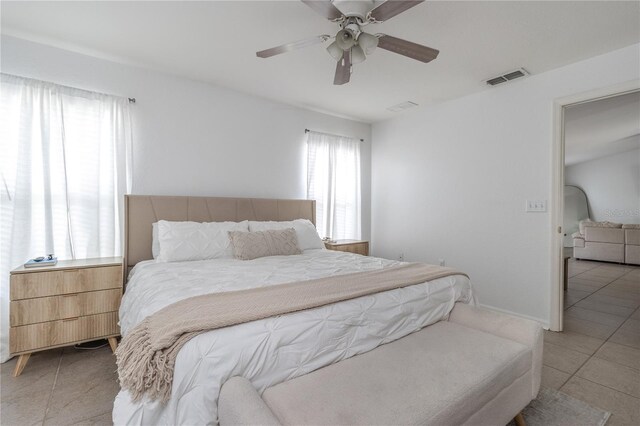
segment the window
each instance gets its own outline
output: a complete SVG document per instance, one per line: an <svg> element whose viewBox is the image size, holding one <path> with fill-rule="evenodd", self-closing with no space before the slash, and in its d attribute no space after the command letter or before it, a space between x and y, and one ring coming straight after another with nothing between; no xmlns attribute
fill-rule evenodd
<svg viewBox="0 0 640 426"><path fill-rule="evenodd" d="M361 235L361 188L360 165L360 141L355 139L309 131L307 135L307 198L316 200L316 221L319 234L323 237L329 237L333 239L359 239Z"/></svg>
<svg viewBox="0 0 640 426"><path fill-rule="evenodd" d="M75 89L35 80L1 74L0 107L0 232L0 299L2 303L2 328L0 332L0 361L7 360L9 271L35 256L54 253L61 259L86 258L121 255L121 249L123 195L131 188L131 132L128 99Z"/></svg>

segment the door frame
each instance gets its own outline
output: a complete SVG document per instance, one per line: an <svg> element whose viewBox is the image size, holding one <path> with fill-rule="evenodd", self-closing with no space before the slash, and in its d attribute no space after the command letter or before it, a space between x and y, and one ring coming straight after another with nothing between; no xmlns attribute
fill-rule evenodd
<svg viewBox="0 0 640 426"><path fill-rule="evenodd" d="M563 331L564 296L563 283L564 265L563 258L563 238L564 194L565 141L564 136L564 122L565 108L571 106L640 91L640 79L556 99L553 106L553 128L551 196L550 208L551 212L551 275L550 320L549 326L551 331Z"/></svg>

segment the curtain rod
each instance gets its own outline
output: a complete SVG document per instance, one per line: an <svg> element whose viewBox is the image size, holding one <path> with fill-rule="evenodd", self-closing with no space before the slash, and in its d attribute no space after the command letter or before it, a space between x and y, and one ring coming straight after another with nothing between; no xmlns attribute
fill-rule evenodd
<svg viewBox="0 0 640 426"><path fill-rule="evenodd" d="M60 84L49 81L36 79L13 74L5 73L0 73L0 74L5 75L9 77L19 78L21 79L34 81L38 82L52 85L64 88L78 91L83 92L90 94L95 94L102 95L119 98L123 98L122 96L104 93L70 86ZM136 103L136 97L127 97L128 102L134 104Z"/></svg>
<svg viewBox="0 0 640 426"><path fill-rule="evenodd" d="M328 135L341 137L343 138L354 139L356 139L351 137L346 136L330 134ZM305 133L308 133L313 130L307 129L305 129ZM359 140L360 142L364 142L364 139L360 138ZM318 133L322 133L324 132L318 132L314 131L314 132ZM325 134L327 134L327 133L323 133Z"/></svg>

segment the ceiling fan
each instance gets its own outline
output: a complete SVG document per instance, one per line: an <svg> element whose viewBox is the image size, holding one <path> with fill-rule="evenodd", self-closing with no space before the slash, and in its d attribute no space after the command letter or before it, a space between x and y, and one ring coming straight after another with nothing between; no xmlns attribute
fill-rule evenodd
<svg viewBox="0 0 640 426"><path fill-rule="evenodd" d="M349 82L353 64L361 63L377 47L427 63L438 57L439 51L422 45L380 33L373 35L363 31L363 27L372 24L383 22L423 2L424 0L405 1L397 0L389 0L382 2L378 0L300 0L305 4L330 21L338 23L341 28L334 37L326 34L256 52L257 57L265 58L324 42L330 39L336 39L326 49L337 62L334 80L334 85L341 85Z"/></svg>

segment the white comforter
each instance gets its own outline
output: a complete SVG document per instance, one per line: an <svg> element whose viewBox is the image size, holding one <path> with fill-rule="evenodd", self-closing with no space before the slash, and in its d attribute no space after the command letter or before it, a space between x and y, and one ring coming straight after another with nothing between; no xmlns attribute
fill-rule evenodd
<svg viewBox="0 0 640 426"><path fill-rule="evenodd" d="M114 402L113 419L115 424L145 424L200 425L217 423L217 400L221 385L230 377L241 376L248 378L260 392L269 387L395 340L445 318L456 301L473 302L469 280L460 274L425 283L345 301L331 305L215 330L196 336L181 349L176 360L171 399L164 405L158 401L132 402L127 391L121 391ZM169 263L141 262L132 271L120 309L120 323L123 336L145 318L162 308L179 300L203 294L265 286L388 267L399 262L326 250L306 250L303 255L269 257L248 261L226 259Z"/></svg>

